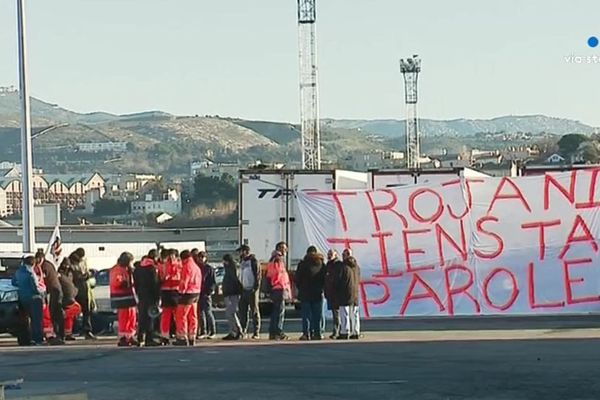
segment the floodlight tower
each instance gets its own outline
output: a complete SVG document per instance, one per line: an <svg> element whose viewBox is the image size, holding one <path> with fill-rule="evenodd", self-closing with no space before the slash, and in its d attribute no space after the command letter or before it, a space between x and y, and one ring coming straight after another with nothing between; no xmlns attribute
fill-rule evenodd
<svg viewBox="0 0 600 400"><path fill-rule="evenodd" d="M418 123L417 105L418 97L418 76L421 71L421 61L416 54L411 58L400 60L400 68L404 78L405 88L405 101L407 110L406 127L406 158L407 168L412 169L418 169L420 166L420 135Z"/></svg>
<svg viewBox="0 0 600 400"><path fill-rule="evenodd" d="M317 55L316 28L316 0L298 0L299 47L300 93L301 128L302 142L302 169L316 170L321 168L320 128L318 94Z"/></svg>

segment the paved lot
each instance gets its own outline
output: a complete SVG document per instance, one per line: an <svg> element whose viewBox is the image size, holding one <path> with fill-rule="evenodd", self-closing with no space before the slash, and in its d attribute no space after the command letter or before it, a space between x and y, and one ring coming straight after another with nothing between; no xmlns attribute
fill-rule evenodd
<svg viewBox="0 0 600 400"><path fill-rule="evenodd" d="M84 392L92 399L248 399L283 398L287 400L312 398L323 399L593 399L600 399L600 328L591 328L550 326L545 328L501 329L402 330L379 332L373 330L360 342L325 341L304 343L292 342L274 344L266 341L256 342L204 344L191 349L166 348L156 349L119 349L111 345L80 345L67 348L38 348L34 349L4 348L0 350L0 375L3 379L25 377L23 390L8 392L8 399L30 395Z"/></svg>

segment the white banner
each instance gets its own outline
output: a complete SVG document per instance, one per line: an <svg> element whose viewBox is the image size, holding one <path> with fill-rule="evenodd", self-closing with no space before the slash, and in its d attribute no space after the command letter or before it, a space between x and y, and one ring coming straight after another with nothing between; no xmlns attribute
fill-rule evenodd
<svg viewBox="0 0 600 400"><path fill-rule="evenodd" d="M331 192L298 192L300 208L309 241L321 250L351 248L361 267L362 274L361 291L363 314L368 317L382 317L432 315L461 315L579 313L600 311L600 273L598 241L600 234L600 185L598 181L600 170L580 170L560 174L518 178L473 178L450 180L440 185L403 187L371 191Z"/></svg>

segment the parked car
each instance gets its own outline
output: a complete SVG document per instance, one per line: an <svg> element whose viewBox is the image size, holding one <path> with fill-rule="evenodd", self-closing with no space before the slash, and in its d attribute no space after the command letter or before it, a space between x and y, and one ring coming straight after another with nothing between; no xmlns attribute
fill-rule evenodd
<svg viewBox="0 0 600 400"><path fill-rule="evenodd" d="M8 333L16 336L20 344L26 344L27 336L26 327L19 315L19 311L18 292L17 288L12 285L11 281L12 277L21 264L23 257L23 253L0 253L0 333Z"/></svg>
<svg viewBox="0 0 600 400"><path fill-rule="evenodd" d="M117 318L116 311L111 308L110 303L109 269L104 269L99 271L91 270L92 274L90 281L96 304L96 309L92 317L92 330L95 334L112 332L113 325Z"/></svg>

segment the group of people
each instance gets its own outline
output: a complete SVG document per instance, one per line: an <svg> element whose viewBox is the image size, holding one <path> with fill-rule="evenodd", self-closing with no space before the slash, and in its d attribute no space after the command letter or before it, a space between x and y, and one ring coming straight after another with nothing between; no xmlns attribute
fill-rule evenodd
<svg viewBox="0 0 600 400"><path fill-rule="evenodd" d="M360 269L349 248L344 251L340 260L335 250L329 250L326 261L315 246L310 246L305 256L298 266L293 280L297 290L297 298L300 302L302 317L302 335L299 340L322 340L325 329L324 303L327 299L327 308L332 312L333 330L330 339L357 339L361 338L359 304ZM260 331L259 295L261 288L261 272L256 259L245 244L238 249L240 256L239 266L231 256L224 257L225 274L223 282L223 293L225 297L227 317L230 331L224 340L238 340L249 337L249 316L253 317L252 338L258 340ZM287 243L281 242L276 247L267 266L265 277L266 281L263 290L269 292L273 307L270 321L269 338L273 340L284 340L289 338L284 332L285 301L292 299L292 289L289 275L285 266L285 258L287 251Z"/></svg>
<svg viewBox="0 0 600 400"><path fill-rule="evenodd" d="M328 250L326 262L314 246L310 246L303 260L299 263L296 273L296 284L298 288L298 298L301 304L303 334L300 340L322 340L325 327L325 319L323 313L324 296L326 300L327 308L332 312L333 328L330 339L357 339L361 338L359 304L360 268L350 249L344 249L341 260L335 250Z"/></svg>
<svg viewBox="0 0 600 400"><path fill-rule="evenodd" d="M153 249L137 263L131 253L125 252L120 255L115 266L109 270L111 307L117 311L118 327L118 346L159 346L171 344L178 346L193 346L196 340L216 338L216 323L213 311L212 297L217 289L215 270L208 262L206 253L196 249L179 252L174 249ZM83 336L93 341L91 314L94 308L94 301L89 283L90 275L83 249L79 249L60 262L58 269L44 255L43 250L31 257L25 257L13 280L13 284L18 287L20 304L24 320L28 321L28 337L18 343L38 345L45 341L55 346L74 339L73 332L75 320L83 313ZM259 304L261 290L269 295L272 305L269 330L269 340L288 340L284 327L286 301L292 300L292 282L286 266L287 244L280 241L274 250L264 273L248 245L239 246L237 259L228 254L223 257L224 273L222 287L229 330L223 340L260 339L261 317ZM330 338L345 339L356 339L360 338L359 293L360 269L350 250L345 250L340 260L333 249L328 252L327 259L312 245L298 266L293 280L302 312L302 340L322 340L325 328L324 306L325 298L333 319L333 331Z"/></svg>
<svg viewBox="0 0 600 400"><path fill-rule="evenodd" d="M175 340L172 344L178 346L194 345L196 339L204 338L211 339L215 337L216 325L212 307L212 296L216 289L215 269L207 263L207 254L196 249L179 252L174 249L163 249L159 252L153 249L138 263L134 263L134 256L128 252L122 253L116 264L110 271L110 285L111 307L117 310L118 324L118 346L159 346L169 344L173 326L175 327ZM202 322L199 327L199 314Z"/></svg>
<svg viewBox="0 0 600 400"><path fill-rule="evenodd" d="M223 260L225 273L223 279L222 288L226 306L226 315L229 326L229 333L222 339L227 340L239 340L249 337L249 321L252 317L252 339L260 339L261 319L259 304L261 288L269 293L272 304L272 309L269 328L269 340L285 340L289 338L284 331L285 305L292 297L290 278L286 266L287 243L281 241L276 246L266 269L264 286L262 280L263 274L256 258L252 253L249 246L243 245L238 248L239 258L239 264L229 255L224 256Z"/></svg>
<svg viewBox="0 0 600 400"><path fill-rule="evenodd" d="M83 313L83 322L82 331L86 339L92 340L96 339L92 332L91 318L95 305L90 283L91 274L87 266L84 249L80 248L67 257L63 258L58 267L51 261L47 260L43 250L38 251L35 255L26 257L12 279L12 284L18 288L19 304L21 319L21 326L18 332L18 340L20 345L40 345L46 342L52 345L60 345L75 339L73 335L73 330L76 319Z"/></svg>

